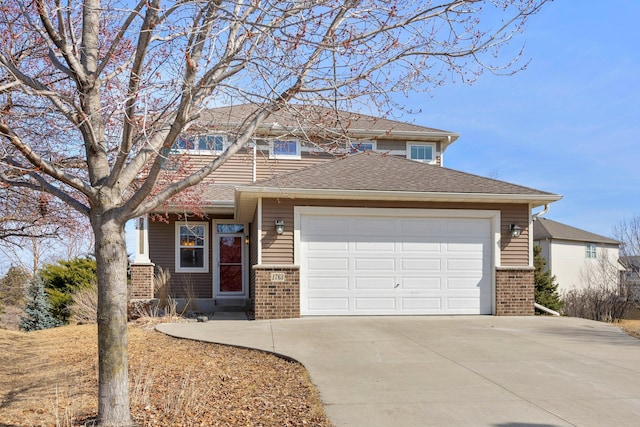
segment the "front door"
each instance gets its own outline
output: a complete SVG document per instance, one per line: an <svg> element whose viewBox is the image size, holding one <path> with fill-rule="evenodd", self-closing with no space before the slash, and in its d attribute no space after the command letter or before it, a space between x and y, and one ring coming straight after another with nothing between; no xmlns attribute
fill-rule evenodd
<svg viewBox="0 0 640 427"><path fill-rule="evenodd" d="M245 257L244 230L244 226L237 224L217 224L216 243L217 273L216 295L220 297L240 297L245 295L245 274L244 261Z"/></svg>

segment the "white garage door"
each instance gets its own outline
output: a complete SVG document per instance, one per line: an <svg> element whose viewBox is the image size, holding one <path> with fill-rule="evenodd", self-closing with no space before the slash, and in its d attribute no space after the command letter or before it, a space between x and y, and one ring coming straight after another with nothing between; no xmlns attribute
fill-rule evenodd
<svg viewBox="0 0 640 427"><path fill-rule="evenodd" d="M375 209L388 215L364 216L357 214L344 214L345 209L337 209L340 215L322 214L299 214L299 260L301 268L301 315L488 314L492 313L492 256L491 219L461 217L451 218L432 216L439 211L424 211L427 216L407 217L390 216L387 210Z"/></svg>

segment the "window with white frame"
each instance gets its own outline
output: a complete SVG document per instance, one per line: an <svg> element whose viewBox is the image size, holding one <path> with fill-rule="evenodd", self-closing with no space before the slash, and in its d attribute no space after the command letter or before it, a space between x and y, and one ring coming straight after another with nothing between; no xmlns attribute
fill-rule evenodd
<svg viewBox="0 0 640 427"><path fill-rule="evenodd" d="M596 257L596 244L594 243L586 243L586 258L595 259Z"/></svg>
<svg viewBox="0 0 640 427"><path fill-rule="evenodd" d="M356 153L354 152L372 151L376 150L376 145L374 141L351 141L351 149L350 151Z"/></svg>
<svg viewBox="0 0 640 427"><path fill-rule="evenodd" d="M409 159L426 163L431 163L435 161L435 155L436 147L434 143L422 143L408 142L406 154L408 159Z"/></svg>
<svg viewBox="0 0 640 427"><path fill-rule="evenodd" d="M202 135L183 135L179 136L174 145L172 151L175 152L187 152L197 154L219 154L227 148L227 141L225 135L215 134L204 134Z"/></svg>
<svg viewBox="0 0 640 427"><path fill-rule="evenodd" d="M208 242L209 224L206 222L176 222L176 272L208 272Z"/></svg>
<svg viewBox="0 0 640 427"><path fill-rule="evenodd" d="M301 149L300 142L296 140L273 140L270 145L270 158L275 159L301 159Z"/></svg>

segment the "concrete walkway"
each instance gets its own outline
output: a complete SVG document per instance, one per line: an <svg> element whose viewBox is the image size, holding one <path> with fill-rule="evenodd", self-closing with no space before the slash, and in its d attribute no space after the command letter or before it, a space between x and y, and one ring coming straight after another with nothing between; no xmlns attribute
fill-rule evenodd
<svg viewBox="0 0 640 427"><path fill-rule="evenodd" d="M549 426L640 426L640 340L629 337L614 326L575 318L528 317L458 316L452 317L336 317L262 321L246 321L236 320L157 325L159 331L179 337L260 349L288 356L300 361L308 370L319 390L329 416L337 426L494 426L498 427Z"/></svg>

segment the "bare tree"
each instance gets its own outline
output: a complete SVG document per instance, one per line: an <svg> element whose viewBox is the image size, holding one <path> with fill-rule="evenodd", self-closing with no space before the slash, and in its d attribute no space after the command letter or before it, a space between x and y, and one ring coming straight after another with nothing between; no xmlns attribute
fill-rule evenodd
<svg viewBox="0 0 640 427"><path fill-rule="evenodd" d="M93 237L87 218L74 211L70 213L63 202L46 193L38 192L27 189L9 187L0 189L0 252L3 256L5 265L0 267L4 267L8 264L19 266L28 271L34 276L43 262L52 262L59 259L67 259L88 254L93 247Z"/></svg>
<svg viewBox="0 0 640 427"><path fill-rule="evenodd" d="M607 322L613 322L622 320L634 304L631 289L620 282L620 265L617 259L610 257L606 251L598 252L597 259L585 265L580 272L580 285L564 293L563 298L564 306L562 311L566 315Z"/></svg>
<svg viewBox="0 0 640 427"><path fill-rule="evenodd" d="M508 74L519 70L520 48L504 59L497 53L522 29L528 17L538 11L547 0L478 0L433 2L425 0L325 0L303 1L235 0L183 0L163 3L159 0L89 0L64 2L60 0L4 0L0 6L0 94L2 150L0 154L0 181L9 187L46 192L89 218L95 238L95 256L98 264L99 416L100 425L130 425L127 366L125 221L154 210L184 190L196 185L238 151L269 116L283 109L295 110L302 104L346 109L359 99L381 112L388 111L394 92L428 91L452 78L471 83L484 71ZM179 135L194 126L206 106L248 103L255 108L231 134L231 144L217 159L186 175L162 179L163 150L172 147Z"/></svg>
<svg viewBox="0 0 640 427"><path fill-rule="evenodd" d="M58 228L54 221L49 221L50 201L50 197L44 193L38 193L30 191L18 191L16 188L0 186L0 244L15 244L24 238L39 237L51 237L56 235Z"/></svg>
<svg viewBox="0 0 640 427"><path fill-rule="evenodd" d="M621 242L620 252L622 257L640 256L640 214L636 214L630 218L621 220L618 224L614 225L613 230L613 234L615 239Z"/></svg>
<svg viewBox="0 0 640 427"><path fill-rule="evenodd" d="M621 220L618 224L614 225L613 230L614 237L620 242L620 261L625 269L623 276L623 284L628 287L634 296L636 302L640 297L640 214L636 214L630 218Z"/></svg>

